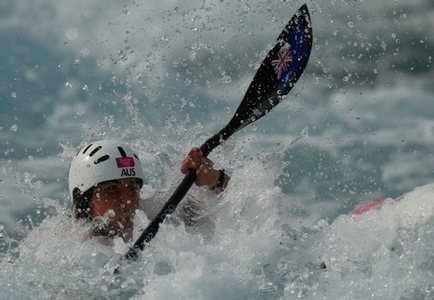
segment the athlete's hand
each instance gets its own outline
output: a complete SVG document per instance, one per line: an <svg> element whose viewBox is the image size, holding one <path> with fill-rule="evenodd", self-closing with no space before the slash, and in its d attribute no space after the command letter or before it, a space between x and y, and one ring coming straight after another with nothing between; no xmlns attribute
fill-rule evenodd
<svg viewBox="0 0 434 300"><path fill-rule="evenodd" d="M196 169L196 179L195 184L198 186L207 186L211 188L216 186L220 175L220 171L214 169L214 163L209 159L204 157L202 151L197 147L193 147L188 154L181 164L180 170L183 174L187 173L189 169Z"/></svg>

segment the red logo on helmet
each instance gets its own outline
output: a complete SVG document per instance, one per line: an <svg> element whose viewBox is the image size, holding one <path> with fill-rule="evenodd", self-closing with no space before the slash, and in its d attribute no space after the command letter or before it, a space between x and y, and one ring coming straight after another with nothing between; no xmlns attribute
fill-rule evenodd
<svg viewBox="0 0 434 300"><path fill-rule="evenodd" d="M117 167L119 168L134 167L135 165L135 163L133 157L118 157L120 158L116 158Z"/></svg>

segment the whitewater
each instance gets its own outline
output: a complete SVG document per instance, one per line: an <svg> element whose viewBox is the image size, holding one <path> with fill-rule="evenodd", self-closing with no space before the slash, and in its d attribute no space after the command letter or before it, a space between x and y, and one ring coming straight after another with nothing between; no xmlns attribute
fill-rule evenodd
<svg viewBox="0 0 434 300"><path fill-rule="evenodd" d="M162 204L182 179L178 166L191 146L198 146L224 126L233 115L258 66L287 21L304 2L242 1L238 2L168 1L149 3L134 1L39 1L21 0L0 2L0 38L2 42L0 62L0 299L434 299L434 171L434 125L432 69L434 8L430 0L392 1L307 1L313 24L314 43L307 69L290 94L271 113L235 135L209 155L212 161L232 175L229 188L215 199L202 198L209 204L206 225L194 230L176 222L166 222L135 263L123 265L119 274L112 273L130 245L116 239L112 248L85 237L86 225L72 220L67 178L69 163L79 147L94 139L119 138L138 151L147 177L141 196L163 195ZM350 214L356 205L379 198L385 199L382 205L362 214ZM137 214L135 239L150 220L142 213Z"/></svg>

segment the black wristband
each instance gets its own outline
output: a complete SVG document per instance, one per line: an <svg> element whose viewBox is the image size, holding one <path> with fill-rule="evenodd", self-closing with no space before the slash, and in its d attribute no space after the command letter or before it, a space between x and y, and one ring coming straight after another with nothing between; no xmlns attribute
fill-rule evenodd
<svg viewBox="0 0 434 300"><path fill-rule="evenodd" d="M220 174L217 182L215 186L211 188L210 189L218 194L224 190L225 190L226 187L230 178L231 177L226 174L224 169L220 169Z"/></svg>

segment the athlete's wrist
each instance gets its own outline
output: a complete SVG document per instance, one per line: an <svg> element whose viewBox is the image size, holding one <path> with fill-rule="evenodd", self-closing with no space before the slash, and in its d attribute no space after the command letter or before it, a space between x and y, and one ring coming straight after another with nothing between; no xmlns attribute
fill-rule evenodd
<svg viewBox="0 0 434 300"><path fill-rule="evenodd" d="M210 189L215 191L218 193L224 190L227 186L230 176L226 174L224 169L222 169L218 171L219 173L219 175L216 182L215 183Z"/></svg>

